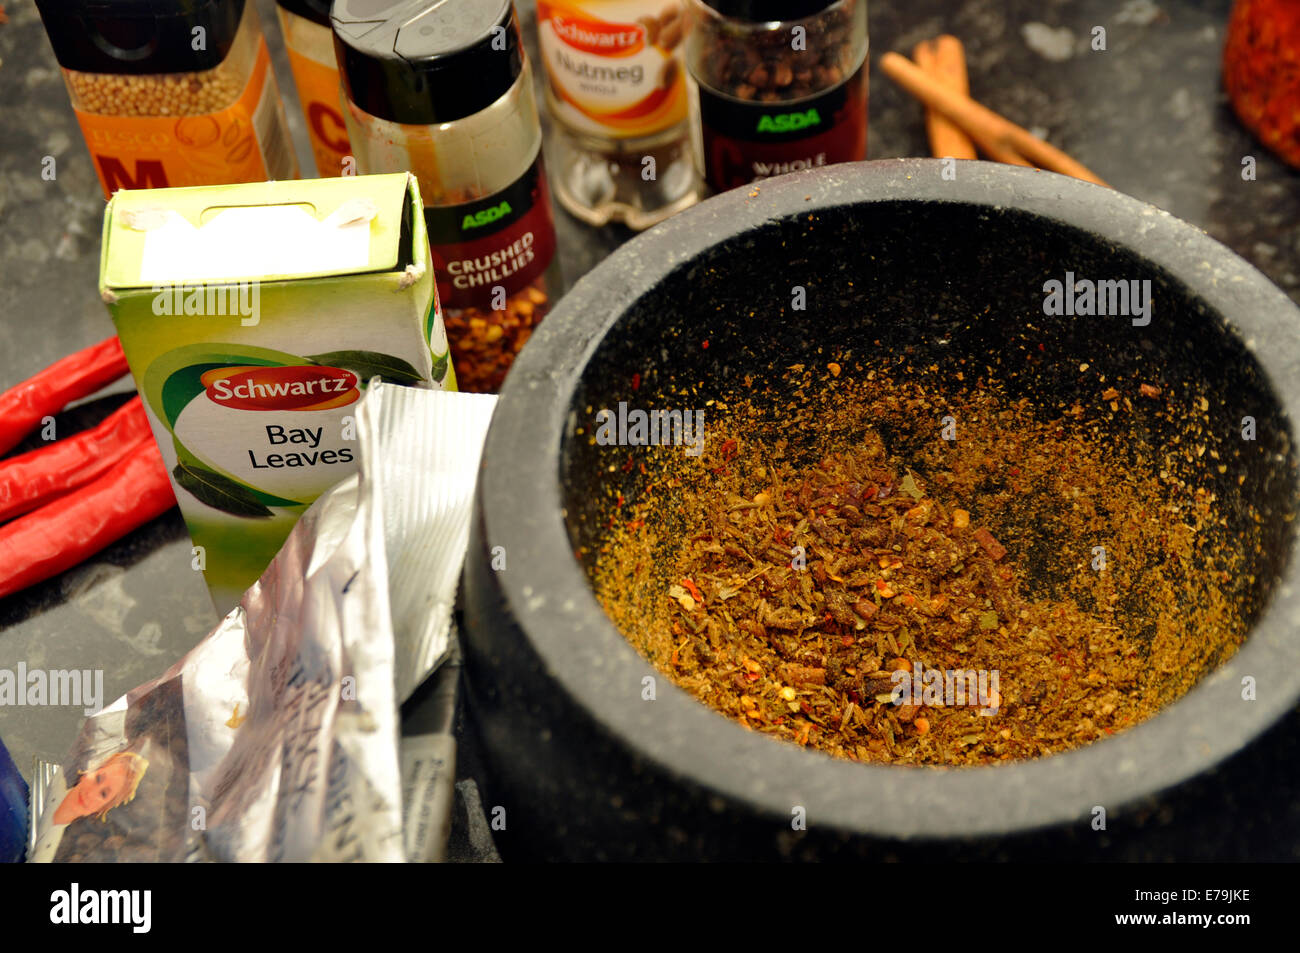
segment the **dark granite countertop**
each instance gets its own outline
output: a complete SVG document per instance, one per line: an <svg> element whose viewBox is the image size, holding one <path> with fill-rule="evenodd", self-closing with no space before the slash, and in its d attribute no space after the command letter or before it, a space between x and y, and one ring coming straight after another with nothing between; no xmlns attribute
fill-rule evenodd
<svg viewBox="0 0 1300 953"><path fill-rule="evenodd" d="M899 4L876 1L870 8L872 59L869 151L872 158L928 154L920 106L873 68L884 50L910 51L915 42L946 30L966 42L973 96L1069 152L1112 184L1201 227L1250 261L1300 302L1300 176L1267 153L1235 121L1220 87L1219 63L1229 0L920 0ZM0 26L0 387L9 386L67 353L108 336L113 328L95 290L103 200L55 62L32 2L9 0L8 23ZM103 669L105 703L162 672L200 639L217 620L200 576L190 569L189 541L175 510L64 575L0 602L0 668ZM1119 859L1300 859L1300 717L1299 710L1217 774L1190 784L1137 833L1112 837L1091 855ZM25 773L36 755L59 761L67 751L82 719L80 708L0 708L0 737ZM629 237L623 228L589 229L557 210L562 267L569 284ZM301 162L311 168L301 117L279 39L273 25L268 31ZM92 423L121 402L129 384L59 416L61 433ZM1095 25L1107 28L1107 51L1092 51L1089 41ZM1244 182L1239 171L1247 154L1258 159L1257 180ZM466 738L462 774L477 770L470 739ZM519 3L527 35L534 33L530 1ZM54 156L56 177L48 182L40 173L44 157ZM258 0L265 25L273 22L270 0Z"/></svg>

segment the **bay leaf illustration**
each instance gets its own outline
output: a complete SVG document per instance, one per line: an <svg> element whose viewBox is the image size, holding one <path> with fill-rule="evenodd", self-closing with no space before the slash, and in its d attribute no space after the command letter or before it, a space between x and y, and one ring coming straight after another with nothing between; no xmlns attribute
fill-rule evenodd
<svg viewBox="0 0 1300 953"><path fill-rule="evenodd" d="M173 475L180 486L189 492L202 503L229 514L246 517L270 517L275 514L259 501L251 490L225 476L191 461L182 461L173 469Z"/></svg>
<svg viewBox="0 0 1300 953"><path fill-rule="evenodd" d="M431 379L435 382L441 383L446 376L449 365L449 352L435 358L432 363Z"/></svg>
<svg viewBox="0 0 1300 953"><path fill-rule="evenodd" d="M344 350L308 356L308 360L317 364L344 368L356 374L363 383L375 376L381 376L386 382L403 385L412 385L421 383L423 379L417 370L408 362L398 357L380 352L364 350Z"/></svg>

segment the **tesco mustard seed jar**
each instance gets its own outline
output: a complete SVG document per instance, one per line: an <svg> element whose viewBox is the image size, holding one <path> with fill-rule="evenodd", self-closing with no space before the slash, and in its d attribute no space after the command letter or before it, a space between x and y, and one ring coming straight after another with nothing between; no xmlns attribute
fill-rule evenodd
<svg viewBox="0 0 1300 953"><path fill-rule="evenodd" d="M239 0L38 0L37 6L65 80L76 115L106 197L119 188L157 188L297 178L298 168L268 50L253 3Z"/></svg>
<svg viewBox="0 0 1300 953"><path fill-rule="evenodd" d="M867 143L867 2L860 0L686 0L690 20L684 52L693 94L691 103L696 145L706 183L719 192L768 177L841 162L865 159Z"/></svg>
<svg viewBox="0 0 1300 953"><path fill-rule="evenodd" d="M360 174L411 170L419 179L431 254L458 384L465 391L497 391L516 355L547 311L557 278L556 239L542 155L542 137L530 70L511 0L334 0L331 13L344 96L345 120Z"/></svg>

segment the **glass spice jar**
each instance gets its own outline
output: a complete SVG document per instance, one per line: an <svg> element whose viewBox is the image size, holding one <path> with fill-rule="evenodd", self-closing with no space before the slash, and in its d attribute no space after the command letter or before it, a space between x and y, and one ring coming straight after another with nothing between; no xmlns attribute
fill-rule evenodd
<svg viewBox="0 0 1300 953"><path fill-rule="evenodd" d="M341 175L353 170L344 165L352 154L340 105L340 83L329 16L331 0L277 0L277 11L295 85L303 112L317 172L322 177Z"/></svg>
<svg viewBox="0 0 1300 953"><path fill-rule="evenodd" d="M703 174L709 186L719 191L742 186L767 177L867 157L867 0L687 0L690 22L685 49L686 64L692 81L692 117Z"/></svg>
<svg viewBox="0 0 1300 953"><path fill-rule="evenodd" d="M682 52L684 17L680 0L539 0L537 7L538 40L546 76L546 102L553 120L553 182L559 202L578 219L594 226L617 220L634 229L645 229L704 197L692 150Z"/></svg>
<svg viewBox="0 0 1300 953"><path fill-rule="evenodd" d="M419 180L439 296L460 390L488 392L498 390L511 364L549 308L551 294L559 289L556 239L543 163L541 131L530 72L511 0L335 0L331 13L344 96L345 119L360 174L411 170Z"/></svg>
<svg viewBox="0 0 1300 953"><path fill-rule="evenodd" d="M206 0L104 3L100 0L37 0L38 7L106 197L119 188L173 187L297 178L298 168L266 43L254 5L246 0Z"/></svg>

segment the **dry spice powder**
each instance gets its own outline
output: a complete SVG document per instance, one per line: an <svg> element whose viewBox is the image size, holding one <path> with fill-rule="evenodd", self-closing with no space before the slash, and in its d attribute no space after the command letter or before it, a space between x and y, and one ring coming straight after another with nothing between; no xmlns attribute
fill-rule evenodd
<svg viewBox="0 0 1300 953"><path fill-rule="evenodd" d="M646 464L649 481L639 499L617 506L596 563L593 582L603 607L636 648L661 671L705 704L763 733L850 760L902 764L971 765L1038 757L1091 743L1137 724L1177 698L1234 651L1246 634L1241 607L1250 539L1231 539L1213 493L1181 479L1148 448L1134 447L1132 465L1120 465L1099 419L1075 404L1046 419L1028 401L1007 399L994 384L980 383L940 401L918 383L866 372L855 382L834 362L825 381L799 366L793 392L779 415L743 400L711 403L707 450L694 461L675 448L655 448ZM956 681L966 694L894 698L895 672L917 673L973 673ZM1132 412L1133 402L1162 400L1158 386L1134 384L1127 393L1109 386L1097 396L1101 411ZM959 423L959 440L940 440L935 429L942 414Z"/></svg>

